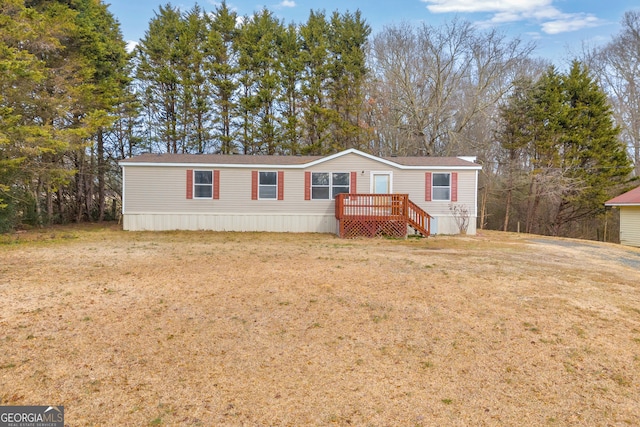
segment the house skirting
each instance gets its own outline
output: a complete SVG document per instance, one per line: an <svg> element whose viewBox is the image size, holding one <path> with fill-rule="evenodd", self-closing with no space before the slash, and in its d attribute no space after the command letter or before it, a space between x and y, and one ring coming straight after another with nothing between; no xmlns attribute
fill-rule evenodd
<svg viewBox="0 0 640 427"><path fill-rule="evenodd" d="M454 217L450 216L436 216L432 216L431 223L431 235L455 235L460 234L460 230L458 226ZM475 235L477 230L476 227L477 217L470 217L469 222L466 233L468 235Z"/></svg>
<svg viewBox="0 0 640 427"><path fill-rule="evenodd" d="M250 232L306 232L339 234L339 224L334 215L292 214L213 214L191 213L125 213L123 217L123 229L130 231L158 231L181 230L241 231ZM431 218L431 235L459 234L459 230L453 217L445 216ZM470 218L467 234L472 235L476 234L475 218Z"/></svg>
<svg viewBox="0 0 640 427"><path fill-rule="evenodd" d="M337 233L338 224L334 215L251 214L229 214L175 213L125 213L123 217L123 229L130 231L153 231L186 230L235 231L250 232L298 232Z"/></svg>

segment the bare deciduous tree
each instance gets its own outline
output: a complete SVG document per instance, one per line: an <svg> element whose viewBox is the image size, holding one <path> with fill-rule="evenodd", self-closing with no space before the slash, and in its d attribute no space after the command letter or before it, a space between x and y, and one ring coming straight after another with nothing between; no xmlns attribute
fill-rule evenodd
<svg viewBox="0 0 640 427"><path fill-rule="evenodd" d="M485 146L493 140L487 132L480 142L475 126L485 127L497 112L496 103L509 91L519 66L532 51L533 45L524 45L517 39L510 40L496 31L482 32L466 21L454 20L439 27L425 25L415 28L406 23L386 28L373 39L370 65L374 76L372 92L373 116L378 139L376 148L381 154L422 155L447 155L462 154L473 146L473 151L478 152L478 146Z"/></svg>
<svg viewBox="0 0 640 427"><path fill-rule="evenodd" d="M622 28L619 34L613 38L611 42L602 49L593 50L584 54L592 70L597 74L601 84L608 94L612 105L617 122L621 129L620 136L627 146L634 163L635 176L640 176L640 11L627 11L621 22Z"/></svg>

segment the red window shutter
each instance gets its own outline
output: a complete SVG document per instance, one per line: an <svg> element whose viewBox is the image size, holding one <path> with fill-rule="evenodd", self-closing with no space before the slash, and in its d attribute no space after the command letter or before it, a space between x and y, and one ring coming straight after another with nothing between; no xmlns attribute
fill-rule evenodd
<svg viewBox="0 0 640 427"><path fill-rule="evenodd" d="M251 196L252 200L257 200L258 198L258 171L252 171L252 184L251 182L252 187L251 192Z"/></svg>
<svg viewBox="0 0 640 427"><path fill-rule="evenodd" d="M311 172L307 171L305 173L304 194L305 200L310 200L311 198Z"/></svg>
<svg viewBox="0 0 640 427"><path fill-rule="evenodd" d="M425 201L431 201L432 199L432 173L430 172L426 172L425 175Z"/></svg>
<svg viewBox="0 0 640 427"><path fill-rule="evenodd" d="M219 183L220 171L218 170L214 170L213 173L213 199L219 199L219 193L220 187Z"/></svg>
<svg viewBox="0 0 640 427"><path fill-rule="evenodd" d="M277 176L277 199L280 200L284 200L284 171L278 171Z"/></svg>
<svg viewBox="0 0 640 427"><path fill-rule="evenodd" d="M193 170L187 170L186 173L186 198L188 199L192 199L193 197Z"/></svg>
<svg viewBox="0 0 640 427"><path fill-rule="evenodd" d="M453 202L457 202L458 196L458 175L456 172L452 172L451 175L451 201Z"/></svg>
<svg viewBox="0 0 640 427"><path fill-rule="evenodd" d="M357 172L352 171L350 177L350 188L349 192L354 194L357 193ZM352 195L351 199L355 199L357 197Z"/></svg>

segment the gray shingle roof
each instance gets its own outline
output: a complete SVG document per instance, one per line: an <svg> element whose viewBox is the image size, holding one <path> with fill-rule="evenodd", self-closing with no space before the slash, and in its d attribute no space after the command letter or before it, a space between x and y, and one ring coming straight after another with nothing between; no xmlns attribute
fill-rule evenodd
<svg viewBox="0 0 640 427"><path fill-rule="evenodd" d="M303 156L259 155L232 155L210 154L156 154L146 153L141 155L119 161L125 165L129 163L146 163L150 164L157 163L169 164L173 163L190 164L241 165L298 165L302 166L332 156ZM456 157L436 157L417 156L413 157L387 157L377 158L403 166L424 167L460 167L479 166L475 163Z"/></svg>
<svg viewBox="0 0 640 427"><path fill-rule="evenodd" d="M467 166L476 165L475 163L467 161L457 157L436 157L417 156L413 157L383 157L385 160L406 166Z"/></svg>
<svg viewBox="0 0 640 427"><path fill-rule="evenodd" d="M231 155L209 154L154 154L146 153L131 158L119 161L122 163L186 163L209 164L227 164L231 165L238 164L275 165L273 164L294 165L303 164L323 158L323 156L286 156L264 155Z"/></svg>

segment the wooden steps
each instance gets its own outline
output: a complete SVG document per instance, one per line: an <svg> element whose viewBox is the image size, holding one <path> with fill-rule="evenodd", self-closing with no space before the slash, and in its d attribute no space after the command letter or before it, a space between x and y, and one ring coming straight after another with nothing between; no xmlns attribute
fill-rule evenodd
<svg viewBox="0 0 640 427"><path fill-rule="evenodd" d="M388 236L393 237L406 237L409 226L425 237L430 236L430 215L409 199L408 194L339 194L335 200L335 215L339 222L339 234L341 238Z"/></svg>

